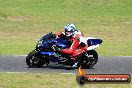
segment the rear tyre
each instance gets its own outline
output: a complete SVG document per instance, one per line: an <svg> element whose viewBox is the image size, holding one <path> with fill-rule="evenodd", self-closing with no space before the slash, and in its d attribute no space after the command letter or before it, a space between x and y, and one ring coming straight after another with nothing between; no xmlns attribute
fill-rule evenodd
<svg viewBox="0 0 132 88"><path fill-rule="evenodd" d="M26 62L29 67L32 68L36 68L34 67L38 68L41 67L45 64L43 60L38 56L36 51L34 50L31 52L30 52L26 58Z"/></svg>
<svg viewBox="0 0 132 88"><path fill-rule="evenodd" d="M89 62L88 62L86 67L89 68L91 68L97 63L98 59L98 55L96 51L95 50L91 50L87 52L88 56Z"/></svg>
<svg viewBox="0 0 132 88"><path fill-rule="evenodd" d="M81 67L87 69L87 68L91 68L97 63L98 59L98 55L96 51L94 50L89 50L85 55L83 58L84 59L81 64Z"/></svg>

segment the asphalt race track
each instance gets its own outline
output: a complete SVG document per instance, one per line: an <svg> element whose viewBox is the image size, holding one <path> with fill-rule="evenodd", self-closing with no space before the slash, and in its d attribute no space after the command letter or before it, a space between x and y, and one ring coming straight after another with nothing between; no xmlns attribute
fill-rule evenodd
<svg viewBox="0 0 132 88"><path fill-rule="evenodd" d="M0 72L51 72L68 73L76 73L77 69L66 70L64 66L58 65L60 66L56 66L55 64L50 64L49 66L45 67L45 66L41 68L28 68L28 67L25 62L25 60L26 56L10 55L0 55ZM102 74L107 74L111 73L116 74L132 74L132 57L114 56L100 56L99 59L98 63L93 67L95 68L90 69L86 69L86 72L92 74L97 74L95 73Z"/></svg>

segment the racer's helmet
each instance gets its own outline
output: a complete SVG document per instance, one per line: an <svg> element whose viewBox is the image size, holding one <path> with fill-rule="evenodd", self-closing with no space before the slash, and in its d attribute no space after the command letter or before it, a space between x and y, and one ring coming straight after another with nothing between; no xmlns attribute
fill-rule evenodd
<svg viewBox="0 0 132 88"><path fill-rule="evenodd" d="M76 32L77 30L74 24L67 24L64 28L66 37L67 36L71 36L75 34L75 30Z"/></svg>

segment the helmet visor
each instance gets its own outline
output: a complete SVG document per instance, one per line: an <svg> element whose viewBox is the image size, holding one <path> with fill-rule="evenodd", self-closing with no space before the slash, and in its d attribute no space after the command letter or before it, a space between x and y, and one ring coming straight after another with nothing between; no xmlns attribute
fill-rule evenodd
<svg viewBox="0 0 132 88"><path fill-rule="evenodd" d="M67 35L70 35L72 33L69 31L65 31L66 36Z"/></svg>
<svg viewBox="0 0 132 88"><path fill-rule="evenodd" d="M65 29L65 33L67 37L68 36L72 35L72 30L70 30L70 31Z"/></svg>

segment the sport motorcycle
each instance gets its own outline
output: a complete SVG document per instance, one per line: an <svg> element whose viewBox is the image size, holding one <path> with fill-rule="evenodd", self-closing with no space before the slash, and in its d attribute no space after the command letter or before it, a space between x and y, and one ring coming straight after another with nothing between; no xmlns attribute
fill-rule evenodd
<svg viewBox="0 0 132 88"><path fill-rule="evenodd" d="M76 58L75 60L71 59L72 57L72 55L70 54L65 54L59 51L54 49L56 47L60 49L63 49L70 48L70 47L72 43L71 41L64 38L56 38L56 35L51 32L45 35L41 38L39 40L34 50L29 53L26 58L26 65L27 63L28 67L33 68L37 68L41 67L45 65L46 66L50 64L52 61L52 63L56 63L58 65L60 64L65 66L76 67L82 66L84 68L91 68L97 63L98 59L98 55L96 51L95 50L96 48L100 46L100 45L103 41L100 39L95 38L91 37L88 37L86 38L87 40L88 47L86 52L82 53L75 57ZM85 44L81 43L80 42L80 47L82 44L82 46Z"/></svg>

